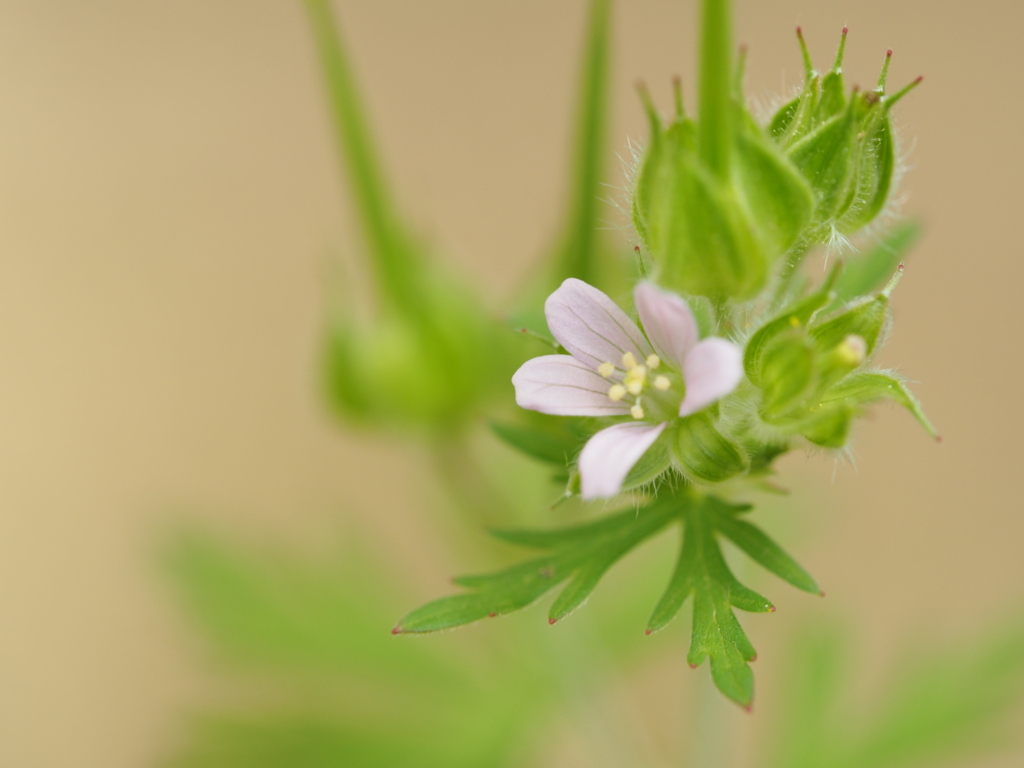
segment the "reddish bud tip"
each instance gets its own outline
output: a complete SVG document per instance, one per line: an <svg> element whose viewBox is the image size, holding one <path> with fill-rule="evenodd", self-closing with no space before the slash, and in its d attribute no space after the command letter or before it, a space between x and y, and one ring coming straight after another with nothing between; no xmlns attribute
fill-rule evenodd
<svg viewBox="0 0 1024 768"><path fill-rule="evenodd" d="M886 55L887 58L891 58L893 54L893 50L891 48L887 50Z"/></svg>
<svg viewBox="0 0 1024 768"><path fill-rule="evenodd" d="M802 37L802 30L801 26L797 26L796 29L796 33L798 37Z"/></svg>
<svg viewBox="0 0 1024 768"><path fill-rule="evenodd" d="M750 663L756 662L758 658L757 654L754 654L749 660Z"/></svg>
<svg viewBox="0 0 1024 768"><path fill-rule="evenodd" d="M943 442L943 438L941 435L937 435L935 438L935 439L937 443L941 443Z"/></svg>
<svg viewBox="0 0 1024 768"><path fill-rule="evenodd" d="M748 44L742 42L739 46L739 52L742 54L746 54L748 51Z"/></svg>
<svg viewBox="0 0 1024 768"><path fill-rule="evenodd" d="M748 714L753 712L753 705L752 703L743 707L744 711L748 713Z"/></svg>
<svg viewBox="0 0 1024 768"><path fill-rule="evenodd" d="M848 27L844 26L842 29L842 35L845 36L847 35L849 31Z"/></svg>
<svg viewBox="0 0 1024 768"><path fill-rule="evenodd" d="M672 77L672 83L674 87L680 87L682 83L682 79L680 75L677 74Z"/></svg>
<svg viewBox="0 0 1024 768"><path fill-rule="evenodd" d="M770 605L768 609L769 612L776 612L776 608L774 605Z"/></svg>
<svg viewBox="0 0 1024 768"><path fill-rule="evenodd" d="M919 76L915 79L914 83L917 84L923 81L923 76Z"/></svg>
<svg viewBox="0 0 1024 768"><path fill-rule="evenodd" d="M905 264L902 262L900 262L897 267L898 271L902 272L905 268Z"/></svg>
<svg viewBox="0 0 1024 768"><path fill-rule="evenodd" d="M692 669L697 669L699 665L700 664L696 664L690 663L689 666Z"/></svg>
<svg viewBox="0 0 1024 768"><path fill-rule="evenodd" d="M397 635L402 633L403 629L399 626L395 626L391 631L392 636L393 635Z"/></svg>
<svg viewBox="0 0 1024 768"><path fill-rule="evenodd" d="M826 597L826 593L823 591L822 591L819 593L820 597L824 598Z"/></svg>
<svg viewBox="0 0 1024 768"><path fill-rule="evenodd" d="M652 634L652 630L650 629L646 629L644 634L648 636Z"/></svg>
<svg viewBox="0 0 1024 768"><path fill-rule="evenodd" d="M491 618L493 618L497 616L498 614L495 612L491 612L487 615Z"/></svg>
<svg viewBox="0 0 1024 768"><path fill-rule="evenodd" d="M554 625L557 621L557 619L555 618L549 618L549 625Z"/></svg>

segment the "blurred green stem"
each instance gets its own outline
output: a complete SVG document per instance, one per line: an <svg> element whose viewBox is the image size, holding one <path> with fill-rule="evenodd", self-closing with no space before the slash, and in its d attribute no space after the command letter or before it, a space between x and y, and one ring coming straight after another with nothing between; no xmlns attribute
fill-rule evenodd
<svg viewBox="0 0 1024 768"><path fill-rule="evenodd" d="M439 477L445 489L466 520L476 527L506 527L515 521L514 511L509 505L504 496L491 482L475 458L473 447L468 444L468 437L464 434L447 434L437 437L428 448Z"/></svg>
<svg viewBox="0 0 1024 768"><path fill-rule="evenodd" d="M699 668L694 673L694 679L693 713L689 721L690 742L686 751L688 758L684 764L687 768L727 768L732 764L730 760L730 747L732 738L726 720L727 708L735 706L723 698L714 684L709 671Z"/></svg>
<svg viewBox="0 0 1024 768"><path fill-rule="evenodd" d="M568 225L561 251L561 259L559 279L572 276L593 284L597 282L598 211L601 175L604 165L602 160L607 131L607 105L609 62L609 32L610 0L593 0L581 82L581 92L574 145L576 152L575 156Z"/></svg>
<svg viewBox="0 0 1024 768"><path fill-rule="evenodd" d="M354 78L329 0L305 0L323 73L326 79L333 113L338 145L362 226L382 298L391 302L392 310L417 305L416 271L409 239L394 208L356 90Z"/></svg>
<svg viewBox="0 0 1024 768"><path fill-rule="evenodd" d="M715 175L723 181L728 176L733 137L731 129L732 115L731 93L732 83L731 71L733 54L731 9L729 0L703 0L702 4L700 40L699 77L699 147L702 158Z"/></svg>

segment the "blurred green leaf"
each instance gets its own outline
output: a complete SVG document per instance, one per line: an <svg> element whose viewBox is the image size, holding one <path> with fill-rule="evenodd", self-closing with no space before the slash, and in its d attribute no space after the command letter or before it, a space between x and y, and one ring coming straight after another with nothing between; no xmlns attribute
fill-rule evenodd
<svg viewBox="0 0 1024 768"><path fill-rule="evenodd" d="M498 422L490 422L491 430L508 445L531 457L564 469L579 450L584 439L583 433L575 427L574 420L563 417L553 417L529 411L523 411L518 423Z"/></svg>
<svg viewBox="0 0 1024 768"><path fill-rule="evenodd" d="M279 553L260 555L236 544L222 542L201 533L193 532L180 535L165 549L164 564L188 613L217 651L220 658L235 665L349 671L398 677L411 672L451 677L451 660L422 648L402 648L385 640L388 629L381 606L396 602L395 592L367 555L350 546L338 559L319 566L291 559Z"/></svg>
<svg viewBox="0 0 1024 768"><path fill-rule="evenodd" d="M787 671L787 706L777 715L774 748L766 764L775 768L890 768L930 765L957 757L977 756L1015 733L1013 717L1024 698L1024 622L1019 621L993 628L968 644L929 652L917 640L912 650L872 693L855 700L840 695L847 681L855 677L854 645L845 639L849 633L838 628L828 633L811 633L795 644Z"/></svg>
<svg viewBox="0 0 1024 768"><path fill-rule="evenodd" d="M176 538L164 560L186 609L217 651L217 657L236 674L245 673L245 705L194 718L184 747L166 765L175 768L320 768L324 766L463 768L509 766L512 754L523 754L543 708L537 702L550 702L549 685L534 661L517 665L513 655L485 647L472 659L451 645L396 643L383 619L385 609L396 600L375 560L361 547L318 568L277 554L264 554L196 533Z"/></svg>
<svg viewBox="0 0 1024 768"><path fill-rule="evenodd" d="M910 249L918 240L922 231L921 224L911 220L901 223L883 235L878 243L867 252L844 260L842 269L834 286L836 296L829 309L833 309L856 298L880 289L893 274Z"/></svg>

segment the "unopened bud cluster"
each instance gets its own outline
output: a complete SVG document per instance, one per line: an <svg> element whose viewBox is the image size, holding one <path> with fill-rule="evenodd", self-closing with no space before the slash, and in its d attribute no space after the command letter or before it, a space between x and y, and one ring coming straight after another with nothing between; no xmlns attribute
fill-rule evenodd
<svg viewBox="0 0 1024 768"><path fill-rule="evenodd" d="M874 90L846 89L842 77L846 29L833 65L824 75L815 71L800 33L806 78L800 93L761 125L747 109L736 79L728 78L729 99L701 100L725 111L712 117L717 130L710 132L684 109L681 88L677 85L675 115L665 124L645 91L641 91L652 129L649 143L636 168L630 204L633 220L650 262L654 287L636 289L642 332L592 289L566 284L549 299L549 327L575 360L553 356L522 367L514 380L520 405L550 414L608 416L608 424L587 443L577 463L587 498L650 482L669 470L692 484L710 484L767 471L775 457L803 443L839 450L847 445L853 421L868 403L888 398L908 408L928 430L934 432L902 380L885 371L867 368L891 324L889 298L904 270L880 261L870 285L858 280L844 282L840 260L816 286L798 270L805 255L816 246L845 241L879 217L890 195L897 158L890 117L891 107L919 81L890 96L884 92L891 51ZM663 369L665 355L647 354L644 336L661 352L680 338L681 349L697 338L693 318L701 318L701 335L715 337L718 352L706 362L678 355ZM616 358L591 360L590 343L636 348ZM705 389L715 395L688 407ZM592 403L585 393L591 387L599 394ZM729 360L735 347L735 373ZM713 152L703 142L717 142Z"/></svg>

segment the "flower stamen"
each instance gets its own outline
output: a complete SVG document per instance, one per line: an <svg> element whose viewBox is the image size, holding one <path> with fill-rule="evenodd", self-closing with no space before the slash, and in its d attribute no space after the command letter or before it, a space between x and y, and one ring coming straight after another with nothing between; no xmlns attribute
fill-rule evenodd
<svg viewBox="0 0 1024 768"><path fill-rule="evenodd" d="M634 419L638 420L642 420L645 414L643 408L641 404L640 398L637 398L635 404L631 407L630 412Z"/></svg>
<svg viewBox="0 0 1024 768"><path fill-rule="evenodd" d="M603 362L598 367L598 373L604 378L608 379L614 374L617 369L611 362Z"/></svg>
<svg viewBox="0 0 1024 768"><path fill-rule="evenodd" d="M661 391L666 391L671 387L671 383L668 377L664 375L660 375L655 378L654 383L655 388Z"/></svg>
<svg viewBox="0 0 1024 768"><path fill-rule="evenodd" d="M615 384L608 390L608 396L612 401L617 402L623 399L627 393L627 388L621 384Z"/></svg>
<svg viewBox="0 0 1024 768"><path fill-rule="evenodd" d="M653 370L657 369L660 365L661 361L658 355L654 354L650 354L646 359L646 366L649 370Z"/></svg>
<svg viewBox="0 0 1024 768"><path fill-rule="evenodd" d="M641 394L646 383L647 377L647 368L642 365L638 365L628 370L623 381L629 393L635 396Z"/></svg>

